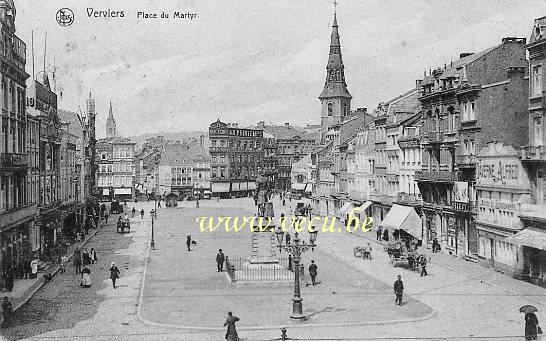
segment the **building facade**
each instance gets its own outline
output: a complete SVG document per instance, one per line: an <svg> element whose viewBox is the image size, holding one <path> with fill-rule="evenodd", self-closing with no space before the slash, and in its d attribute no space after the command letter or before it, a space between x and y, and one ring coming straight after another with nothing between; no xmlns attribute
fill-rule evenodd
<svg viewBox="0 0 546 341"><path fill-rule="evenodd" d="M32 247L29 242L34 225L32 221L36 212L36 205L28 196L29 179L27 172L30 166L27 151L27 115L25 103L26 91L26 81L30 76L25 72L26 56L26 45L15 33L16 10L12 3L2 2L0 6L0 23L2 38L0 52L1 74L1 106L2 110L0 114L1 125L0 136L0 264L0 275L5 274L6 270L14 266L28 256Z"/></svg>
<svg viewBox="0 0 546 341"><path fill-rule="evenodd" d="M476 212L475 170L476 166L475 154L491 140L502 142L507 145L518 146L526 143L527 120L525 118L527 104L524 100L528 85L525 79L525 39L515 38L504 38L500 44L478 53L470 54L461 54L461 58L442 68L436 69L418 83L421 89L420 100L422 106L423 124L421 135L421 144L423 149L422 170L415 173L423 199L424 223L425 238L428 242L436 237L445 251L455 255L466 257L474 257L478 250L477 233L474 223Z"/></svg>
<svg viewBox="0 0 546 341"><path fill-rule="evenodd" d="M246 196L251 195L256 188L255 181L263 161L264 153L263 145L264 141L263 136L264 133L262 129L249 128L241 128L236 124L230 124L224 123L218 120L210 125L209 130L209 135L210 145L209 149L211 160L211 180L212 194L215 196L227 197L232 196Z"/></svg>

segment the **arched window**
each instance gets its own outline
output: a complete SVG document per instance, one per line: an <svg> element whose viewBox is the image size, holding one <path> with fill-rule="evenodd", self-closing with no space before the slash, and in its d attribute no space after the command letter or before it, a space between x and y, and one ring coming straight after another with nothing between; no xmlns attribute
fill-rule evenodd
<svg viewBox="0 0 546 341"><path fill-rule="evenodd" d="M327 104L328 116L333 116L333 102L332 104L331 102Z"/></svg>
<svg viewBox="0 0 546 341"><path fill-rule="evenodd" d="M345 104L343 106L343 115L346 116L348 115L348 106L349 105Z"/></svg>

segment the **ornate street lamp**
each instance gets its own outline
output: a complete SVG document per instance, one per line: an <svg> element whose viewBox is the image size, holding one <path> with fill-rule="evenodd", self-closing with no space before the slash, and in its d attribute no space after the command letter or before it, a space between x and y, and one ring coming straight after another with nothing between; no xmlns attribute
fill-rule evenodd
<svg viewBox="0 0 546 341"><path fill-rule="evenodd" d="M304 318L302 306L302 300L300 293L300 269L299 262L300 262L302 253L307 251L310 249L314 251L317 235L317 230L313 228L310 232L310 239L309 244L306 244L304 240L300 240L298 233L296 231L293 244L283 245L284 237L284 233L280 227L275 231L279 250L285 250L291 255L294 263L294 271L295 275L293 305L293 310L290 317L294 319L302 319Z"/></svg>

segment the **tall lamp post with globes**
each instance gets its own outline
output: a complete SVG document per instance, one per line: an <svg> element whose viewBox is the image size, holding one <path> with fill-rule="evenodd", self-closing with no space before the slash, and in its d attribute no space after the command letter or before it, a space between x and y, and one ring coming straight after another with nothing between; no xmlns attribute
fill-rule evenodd
<svg viewBox="0 0 546 341"><path fill-rule="evenodd" d="M299 263L301 260L302 253L307 251L310 249L314 251L316 239L317 239L318 232L315 228L309 231L310 237L309 244L306 244L304 240L300 240L298 233L296 231L293 244L283 245L284 237L284 233L280 227L279 227L275 233L277 238L279 250L285 250L291 255L294 263L294 270L295 276L294 289L293 306L292 313L290 317L294 319L302 319L306 316L303 315L302 300L300 293L300 270Z"/></svg>

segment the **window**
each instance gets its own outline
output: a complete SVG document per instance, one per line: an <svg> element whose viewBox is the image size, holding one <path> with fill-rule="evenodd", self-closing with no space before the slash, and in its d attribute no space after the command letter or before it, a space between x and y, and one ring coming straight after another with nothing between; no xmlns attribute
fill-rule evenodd
<svg viewBox="0 0 546 341"><path fill-rule="evenodd" d="M540 65L535 65L537 66L533 66L532 75L532 94L533 96L537 96L542 94L542 66Z"/></svg>
<svg viewBox="0 0 546 341"><path fill-rule="evenodd" d="M475 114L475 102L473 101L471 102L470 103L470 109L469 116L469 120L474 120L476 119Z"/></svg>
<svg viewBox="0 0 546 341"><path fill-rule="evenodd" d="M534 117L534 144L535 146L539 146L543 145L543 117L541 116L538 116Z"/></svg>
<svg viewBox="0 0 546 341"><path fill-rule="evenodd" d="M333 102L332 104L331 102L327 104L328 117L329 116L333 116Z"/></svg>
<svg viewBox="0 0 546 341"><path fill-rule="evenodd" d="M223 154L220 158L220 163L225 163L225 158Z"/></svg>

